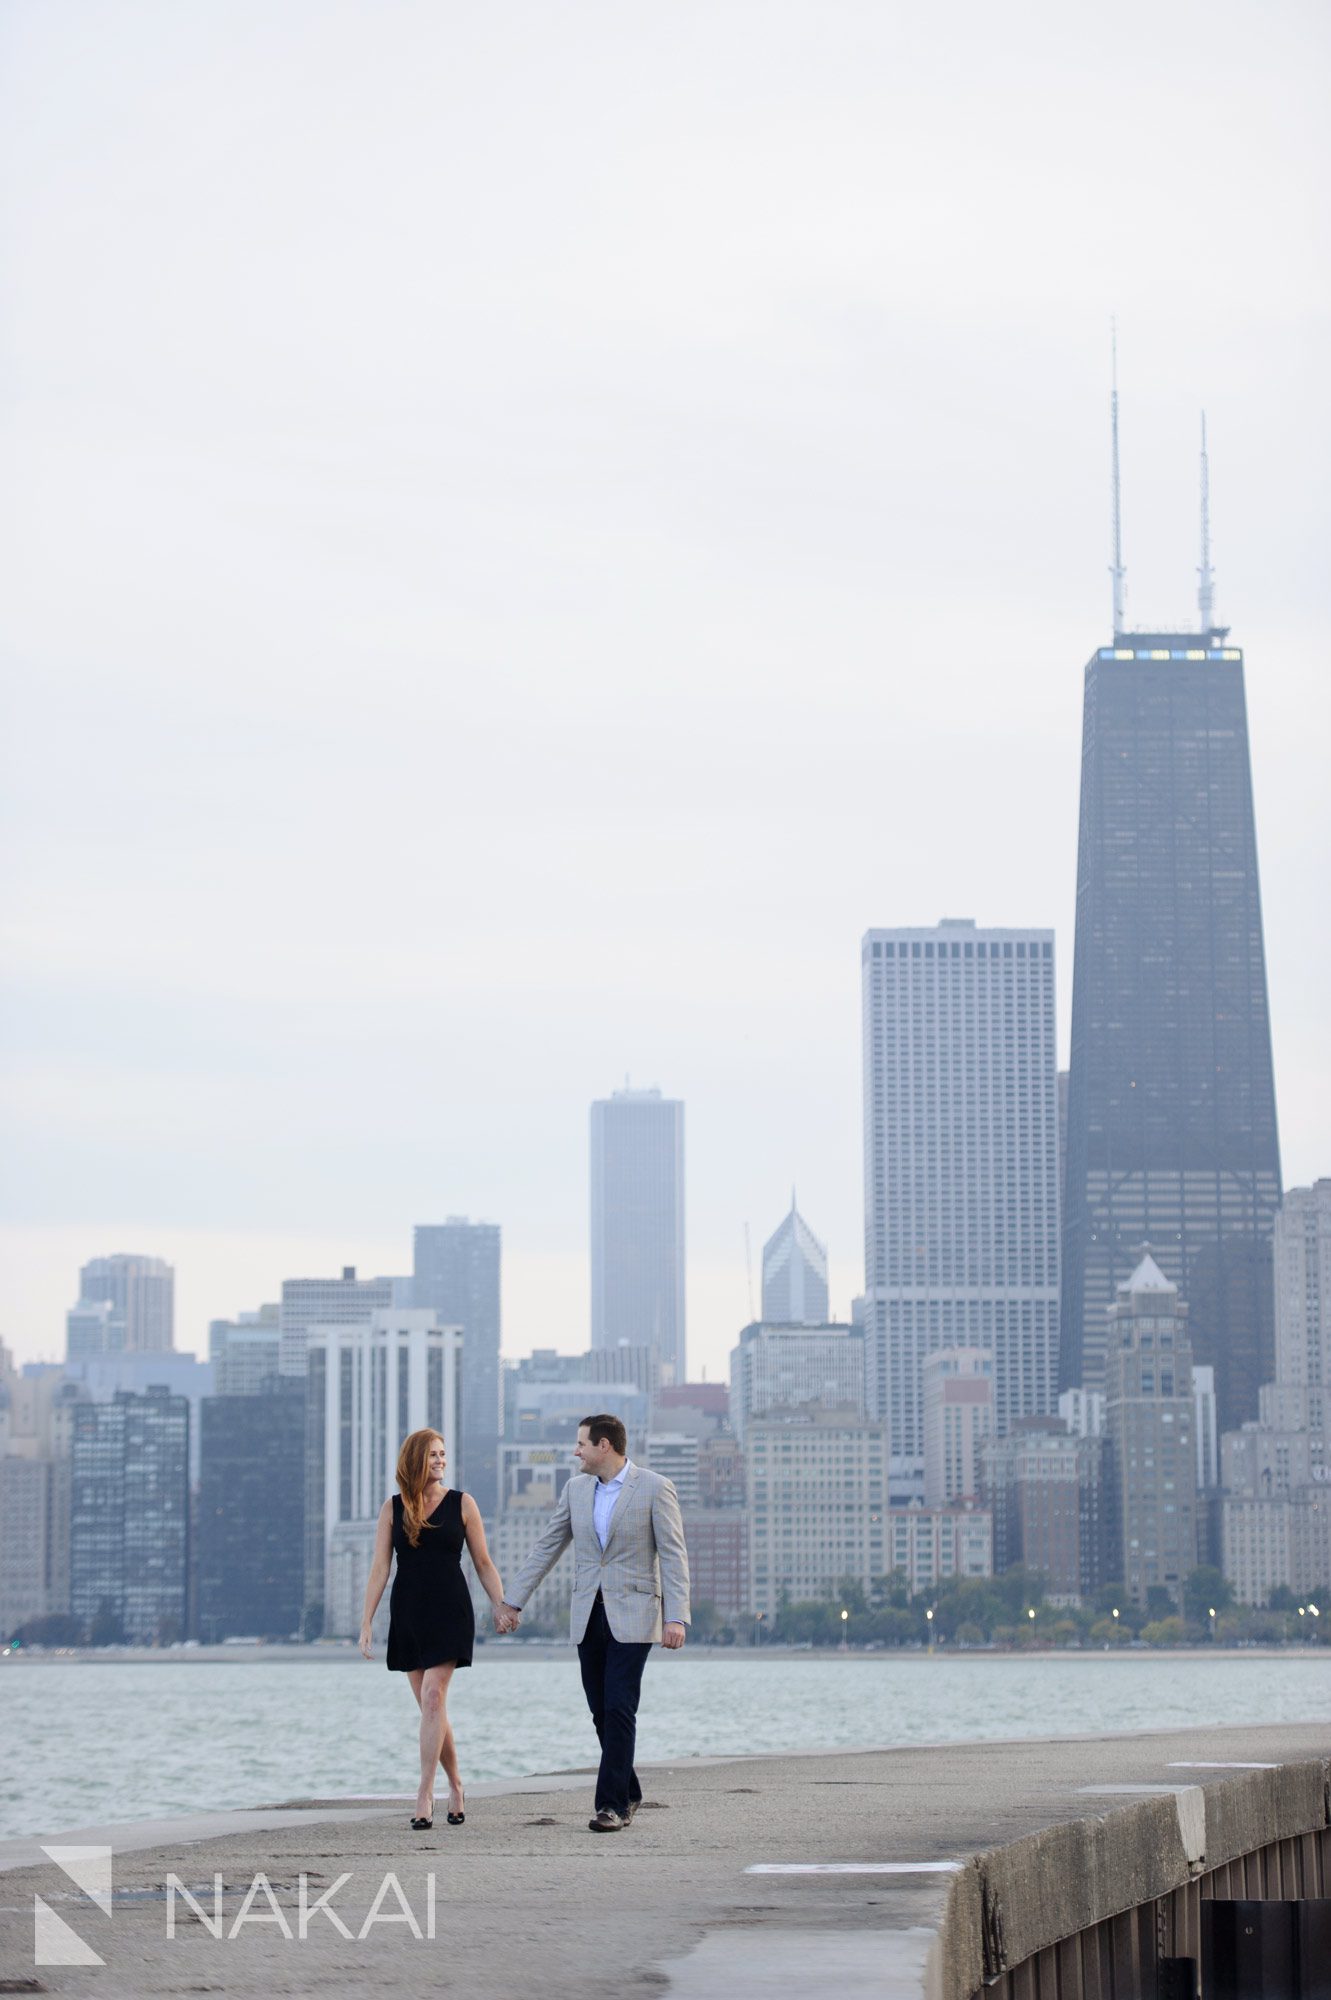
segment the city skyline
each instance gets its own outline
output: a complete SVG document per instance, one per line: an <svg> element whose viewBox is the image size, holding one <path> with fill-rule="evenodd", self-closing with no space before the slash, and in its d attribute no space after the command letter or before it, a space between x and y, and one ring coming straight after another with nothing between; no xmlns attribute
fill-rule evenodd
<svg viewBox="0 0 1331 2000"><path fill-rule="evenodd" d="M743 1258L795 1180L849 1305L861 1233L854 949L865 928L967 909L1056 932L1062 1061L1070 1022L1080 663L1108 631L1108 320L1118 314L1127 624L1177 627L1195 596L1197 419L1208 412L1217 611L1245 650L1284 1174L1300 1186L1325 1173L1331 1074L1323 1030L1331 935L1310 920L1331 835L1321 749L1327 602L1320 570L1327 137L1307 12L1264 19L1222 3L1207 16L1207 87L1243 110L1217 149L1176 118L1197 87L1195 36L1133 0L1106 44L1096 24L1032 6L1014 24L978 7L910 31L855 9L852 63L809 9L745 5L649 34L652 60L605 15L572 32L524 8L520 77L500 25L418 13L361 21L294 3L278 17L228 17L224 36L193 13L167 38L21 6L0 22L1 249L14 299L0 503L11 561L3 940L10 965L0 1330L20 1354L56 1353L73 1271L92 1254L138 1248L176 1265L178 1344L201 1352L208 1321L270 1298L293 1271L407 1271L414 1222L469 1211L503 1225L509 1348L580 1345L588 1315L583 1107L622 1071L661 1077L690 1106L690 1351L715 1377L749 1308ZM519 113L511 146L483 115L496 89ZM84 115L114 67L120 116ZM252 169L234 173L235 88Z"/></svg>

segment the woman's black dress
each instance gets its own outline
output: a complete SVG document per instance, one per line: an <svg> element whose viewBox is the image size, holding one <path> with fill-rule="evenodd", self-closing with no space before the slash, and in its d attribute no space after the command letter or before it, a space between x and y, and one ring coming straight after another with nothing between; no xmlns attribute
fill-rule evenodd
<svg viewBox="0 0 1331 2000"><path fill-rule="evenodd" d="M393 1495L393 1544L397 1568L391 1592L387 1669L404 1672L453 1662L459 1667L471 1666L474 1640L474 1617L471 1596L460 1560L465 1541L461 1491L449 1488L421 1531L418 1546L413 1548L405 1533L402 1496Z"/></svg>

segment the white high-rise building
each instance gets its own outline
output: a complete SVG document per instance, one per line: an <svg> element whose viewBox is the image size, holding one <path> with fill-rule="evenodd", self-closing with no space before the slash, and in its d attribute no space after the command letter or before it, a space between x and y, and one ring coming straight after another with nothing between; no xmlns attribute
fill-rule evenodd
<svg viewBox="0 0 1331 2000"><path fill-rule="evenodd" d="M372 1523L395 1488L395 1467L402 1440L412 1431L429 1426L444 1439L450 1465L457 1461L463 1348L462 1329L441 1326L429 1310L387 1308L373 1311L367 1322L358 1324L312 1324L305 1330L308 1385L305 1550L306 1606L325 1605L325 1631L331 1632L330 1620L343 1618L350 1598L366 1538L352 1524ZM331 1565L335 1549L339 1558L336 1577Z"/></svg>
<svg viewBox="0 0 1331 2000"><path fill-rule="evenodd" d="M946 1347L980 1348L994 1355L995 1431L1001 1438L1015 1419L1054 1409L1058 1351L1059 1275L1058 1095L1056 1061L1053 933L1047 930L978 929L972 920L952 920L931 929L872 930L862 948L865 1120L867 1373L869 1411L888 1425L894 1498L919 1498L923 1485L923 1361Z"/></svg>
<svg viewBox="0 0 1331 2000"><path fill-rule="evenodd" d="M354 1266L345 1266L339 1279L303 1278L283 1280L279 1313L279 1373L300 1376L306 1373L307 1330L312 1326L366 1325L374 1313L391 1308L395 1302L395 1286L392 1277L358 1280Z"/></svg>
<svg viewBox="0 0 1331 2000"><path fill-rule="evenodd" d="M684 1104L664 1098L659 1089L625 1089L592 1104L590 1128L591 1188L591 1343L593 1350L629 1345L655 1347L675 1382L685 1381Z"/></svg>
<svg viewBox="0 0 1331 2000"><path fill-rule="evenodd" d="M742 1441L751 1422L775 1409L790 1410L813 1404L852 1408L862 1418L865 1413L865 1342L862 1328L844 1324L805 1325L757 1322L744 1328L730 1357L730 1418L732 1430Z"/></svg>
<svg viewBox="0 0 1331 2000"><path fill-rule="evenodd" d="M826 1324L830 1313L827 1250L797 1211L793 1191L790 1211L764 1246L762 1257L762 1319L767 1322Z"/></svg>

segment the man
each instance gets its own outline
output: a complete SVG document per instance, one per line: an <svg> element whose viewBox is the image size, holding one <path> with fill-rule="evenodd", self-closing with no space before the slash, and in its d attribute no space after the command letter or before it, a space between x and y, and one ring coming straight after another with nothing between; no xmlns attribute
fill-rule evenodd
<svg viewBox="0 0 1331 2000"><path fill-rule="evenodd" d="M602 1414L586 1418L579 1426L575 1451L582 1473L570 1479L545 1531L531 1551L505 1601L508 1631L516 1628L520 1610L572 1540L576 1573L571 1604L571 1632L578 1649L583 1686L602 1750L591 1831L616 1832L629 1825L643 1797L634 1766L637 1709L643 1671L653 1642L675 1651L684 1644L690 1615L688 1562L677 1492L671 1480L634 1465L627 1457L627 1431L617 1416Z"/></svg>

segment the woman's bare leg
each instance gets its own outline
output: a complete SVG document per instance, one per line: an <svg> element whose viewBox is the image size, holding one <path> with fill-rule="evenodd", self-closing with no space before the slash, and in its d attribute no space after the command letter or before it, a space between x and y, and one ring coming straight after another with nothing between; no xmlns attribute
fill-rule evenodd
<svg viewBox="0 0 1331 2000"><path fill-rule="evenodd" d="M417 1797L418 1816L429 1817L428 1802L431 1798L436 1764L442 1765L449 1782L448 1811L462 1810L462 1788L452 1726L447 1717L446 1703L448 1686L453 1672L453 1662L428 1670L412 1670L408 1677L421 1711L422 1788ZM425 1775L427 1767L427 1705L422 1690L432 1677L439 1691L439 1713L442 1718L442 1732L436 1756L430 1760L428 1780Z"/></svg>
<svg viewBox="0 0 1331 2000"><path fill-rule="evenodd" d="M444 1736L447 1729L446 1698L448 1685L453 1672L453 1662L413 1673L411 1678L420 1709L419 1749L420 1753L420 1780L416 1803L416 1817L432 1817L435 1773L440 1760Z"/></svg>

